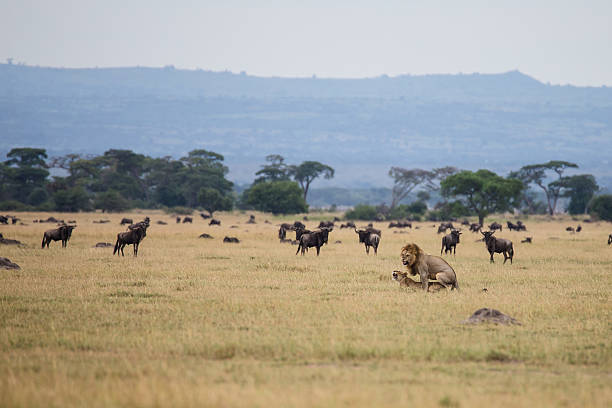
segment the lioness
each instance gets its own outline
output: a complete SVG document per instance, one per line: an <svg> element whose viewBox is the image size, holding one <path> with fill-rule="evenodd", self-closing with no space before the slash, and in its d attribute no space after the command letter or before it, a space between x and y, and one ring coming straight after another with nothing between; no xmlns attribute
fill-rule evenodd
<svg viewBox="0 0 612 408"><path fill-rule="evenodd" d="M457 282L455 271L446 261L439 257L430 255L425 253L414 243L410 243L402 248L401 255L402 263L407 267L409 274L413 276L420 275L422 289L427 291L430 284L428 280L435 280L445 287L453 289L459 289Z"/></svg>
<svg viewBox="0 0 612 408"><path fill-rule="evenodd" d="M399 281L400 287L404 287L416 289L421 287L421 283L416 281L412 279L408 276L408 272L393 271L392 276L394 281ZM446 287L438 282L432 281L434 282L429 282L429 287L427 291L436 292Z"/></svg>

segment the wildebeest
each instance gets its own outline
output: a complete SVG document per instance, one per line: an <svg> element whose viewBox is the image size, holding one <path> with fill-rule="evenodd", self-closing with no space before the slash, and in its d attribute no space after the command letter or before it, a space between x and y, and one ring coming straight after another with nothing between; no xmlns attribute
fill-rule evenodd
<svg viewBox="0 0 612 408"><path fill-rule="evenodd" d="M340 228L342 229L345 228L354 228L356 227L354 223L355 222L349 221L348 220L346 224L341 224Z"/></svg>
<svg viewBox="0 0 612 408"><path fill-rule="evenodd" d="M211 218L211 216L201 212L199 213L200 215L203 219L207 219Z"/></svg>
<svg viewBox="0 0 612 408"><path fill-rule="evenodd" d="M513 245L511 241L506 239L497 238L492 235L496 232L494 231L488 231L482 232L481 233L484 237L485 244L487 249L490 254L490 262L494 264L493 253L503 253L504 257L504 265L509 258L512 264L513 255L514 255Z"/></svg>
<svg viewBox="0 0 612 408"><path fill-rule="evenodd" d="M574 232L575 231L573 227L569 226L566 228L566 231L570 232Z"/></svg>
<svg viewBox="0 0 612 408"><path fill-rule="evenodd" d="M93 223L99 224L103 224L108 223L111 221L109 220L102 219L100 220L94 220Z"/></svg>
<svg viewBox="0 0 612 408"><path fill-rule="evenodd" d="M123 257L124 255L124 247L127 245L133 245L134 249L134 255L136 258L138 250L139 244L145 237L147 226L143 223L134 224L134 227L129 229L125 232L117 233L117 240L114 248L113 255L115 254L119 255L119 251Z"/></svg>
<svg viewBox="0 0 612 408"><path fill-rule="evenodd" d="M454 256L456 253L456 246L460 241L460 234L461 234L460 230L453 229L450 234L446 235L442 238L442 245L440 253L442 256L442 250L446 255L448 252L452 252Z"/></svg>
<svg viewBox="0 0 612 408"><path fill-rule="evenodd" d="M482 227L482 225L478 223L474 223L470 224L470 231L475 233L480 231Z"/></svg>
<svg viewBox="0 0 612 408"><path fill-rule="evenodd" d="M176 218L176 222L177 224L181 222L181 219L178 215Z"/></svg>
<svg viewBox="0 0 612 408"><path fill-rule="evenodd" d="M491 231L499 230L502 231L502 225L496 222L492 222L494 223L490 224L489 229Z"/></svg>
<svg viewBox="0 0 612 408"><path fill-rule="evenodd" d="M193 221L194 220L190 217L185 216L183 219L182 223L192 223Z"/></svg>
<svg viewBox="0 0 612 408"><path fill-rule="evenodd" d="M408 221L398 221L396 222L391 222L389 223L388 228L405 228L407 227L412 229L412 223Z"/></svg>
<svg viewBox="0 0 612 408"><path fill-rule="evenodd" d="M576 231L577 233L581 232L582 228L580 224L579 224L576 229Z"/></svg>
<svg viewBox="0 0 612 408"><path fill-rule="evenodd" d="M465 226L469 226L470 224L469 220L467 219L463 219L461 223L461 224Z"/></svg>
<svg viewBox="0 0 612 408"><path fill-rule="evenodd" d="M249 220L245 223L250 224L254 224L256 223L255 218L255 216L254 215L250 215Z"/></svg>
<svg viewBox="0 0 612 408"><path fill-rule="evenodd" d="M441 233L445 233L447 229L449 229L453 230L454 228L452 222L444 222L439 225L437 233L439 234Z"/></svg>
<svg viewBox="0 0 612 408"><path fill-rule="evenodd" d="M355 231L359 236L359 243L364 243L366 252L366 254L370 254L369 253L370 246L374 248L374 254L377 255L377 249L380 243L381 238L380 234L378 234L372 231L374 229L357 230L355 227Z"/></svg>
<svg viewBox="0 0 612 408"><path fill-rule="evenodd" d="M317 256L319 256L321 246L328 242L328 235L330 230L326 228L322 228L322 229L311 232L306 233L302 233L298 240L299 244L296 252L296 256L301 249L301 254L304 255L306 250L311 247L316 247L317 252Z"/></svg>
<svg viewBox="0 0 612 408"><path fill-rule="evenodd" d="M6 224L7 226L8 222L8 217L0 215L0 223L2 224Z"/></svg>
<svg viewBox="0 0 612 408"><path fill-rule="evenodd" d="M122 221L121 219L120 225L129 224L133 224L133 220L129 218L122 218Z"/></svg>
<svg viewBox="0 0 612 408"><path fill-rule="evenodd" d="M238 243L240 242L239 239L235 237L231 237L225 236L223 240L224 243Z"/></svg>
<svg viewBox="0 0 612 408"><path fill-rule="evenodd" d="M300 238L303 234L307 234L313 232L309 230L304 228L297 228L295 229L296 237L296 241L298 241L299 243Z"/></svg>
<svg viewBox="0 0 612 408"><path fill-rule="evenodd" d="M333 228L334 226L334 222L332 221L321 221L319 224L318 228Z"/></svg>
<svg viewBox="0 0 612 408"><path fill-rule="evenodd" d="M608 241L608 245L611 245L612 243L612 234L609 234Z"/></svg>
<svg viewBox="0 0 612 408"><path fill-rule="evenodd" d="M167 225L167 223L165 221L159 220L158 219L157 224L162 225Z"/></svg>
<svg viewBox="0 0 612 408"><path fill-rule="evenodd" d="M532 237L525 237L525 239L520 242L523 243L530 243L531 245L532 241Z"/></svg>
<svg viewBox="0 0 612 408"><path fill-rule="evenodd" d="M67 247L67 242L71 237L72 231L76 226L63 225L55 229L45 231L43 236L41 248L45 248L45 244L49 249L49 243L52 241L56 241L61 240L62 244L62 247Z"/></svg>
<svg viewBox="0 0 612 408"><path fill-rule="evenodd" d="M209 223L209 227L211 225L216 225L220 226L221 225L221 221L219 220L215 220L217 219L212 218Z"/></svg>
<svg viewBox="0 0 612 408"><path fill-rule="evenodd" d="M524 224L519 220L518 222L517 220L517 224L515 224L509 221L507 221L507 226L510 231L514 231L512 230L519 231L526 231L526 228Z"/></svg>
<svg viewBox="0 0 612 408"><path fill-rule="evenodd" d="M304 229L307 227L303 223L299 221L295 221L293 225L293 229Z"/></svg>

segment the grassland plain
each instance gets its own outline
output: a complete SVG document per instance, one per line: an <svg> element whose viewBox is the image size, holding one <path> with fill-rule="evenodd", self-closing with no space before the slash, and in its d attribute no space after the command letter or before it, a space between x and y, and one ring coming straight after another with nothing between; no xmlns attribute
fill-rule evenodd
<svg viewBox="0 0 612 408"><path fill-rule="evenodd" d="M445 257L456 270L461 291L433 294L403 290L389 278L393 269L401 269L399 251L406 242L416 242L429 253L439 254L441 237L428 221L402 234L377 224L383 230L379 256L367 256L354 231L336 228L318 258L312 250L304 257L294 255L297 247L280 243L276 237L279 222L301 218L282 218L256 213L257 224L246 224L249 214L221 213L222 227L210 227L199 217L191 224L176 224L172 217L152 210L129 214L52 214L59 218L79 222L66 250L55 241L48 250L39 249L43 231L55 226L31 222L50 214L20 213L25 225L0 227L3 236L25 242L25 247L0 246L0 254L22 266L18 271L0 270L0 405L55 407L78 406L216 406L220 407L387 406L500 407L511 406L610 406L612 402L612 343L611 294L612 250L606 243L612 224L603 223L584 224L580 234L568 234L564 228L576 221L526 219L528 233L503 231L495 234L513 240L516 254L513 265L503 265L500 254L492 265L479 235L464 232L455 257ZM149 214L153 223L135 259L129 246L125 257L112 257L112 248L91 248L98 242L114 242L122 215L139 220ZM459 324L481 306L496 308L518 319L523 326L471 326ZM239 237L240 244L222 243L225 235ZM521 238L533 235L534 244L520 244ZM92 224L99 218L110 218L110 224ZM197 238L203 231L213 235L213 240ZM331 219L331 214L321 214L319 219Z"/></svg>

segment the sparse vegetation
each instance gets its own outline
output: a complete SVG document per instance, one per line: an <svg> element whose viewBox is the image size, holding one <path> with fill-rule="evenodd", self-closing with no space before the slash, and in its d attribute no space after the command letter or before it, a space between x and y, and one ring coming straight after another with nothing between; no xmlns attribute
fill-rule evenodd
<svg viewBox="0 0 612 408"><path fill-rule="evenodd" d="M490 264L484 243L464 238L457 258L446 258L456 271L461 292L428 294L401 289L391 278L392 270L401 268L399 250L408 241L417 242L430 254L439 251L439 237L428 221L405 235L391 233L383 222L374 225L384 230L377 257L367 256L352 229L334 229L320 255L295 256L295 247L277 242L278 224L295 219L256 213L257 219L269 219L271 223L245 224L245 213L216 213L223 226L216 227L214 237L238 236L241 244L224 246L220 238L205 240L196 238L209 226L197 216L192 224L175 224L171 215L158 211L104 215L112 222L93 225L100 213L53 214L56 218L75 219L78 225L67 248L36 249L47 225L31 223L50 214L23 213L19 216L28 225L3 227L3 236L22 240L28 247L3 247L3 255L20 265L22 270L0 272L0 400L3 406L355 406L483 407L488 406L607 406L612 399L609 375L612 368L610 273L612 252L606 243L611 224L593 222L578 235L563 234L568 219L546 222L534 215L529 220L529 234L535 237L533 245L518 245L513 265ZM136 257L112 257L112 249L91 248L97 241L115 239L121 217L140 219L150 215L152 223ZM467 326L459 323L481 307L494 307L518 319L523 326ZM501 237L522 237L521 232L504 232ZM168 225L158 226L156 220L167 220ZM319 222L307 221L308 228Z"/></svg>

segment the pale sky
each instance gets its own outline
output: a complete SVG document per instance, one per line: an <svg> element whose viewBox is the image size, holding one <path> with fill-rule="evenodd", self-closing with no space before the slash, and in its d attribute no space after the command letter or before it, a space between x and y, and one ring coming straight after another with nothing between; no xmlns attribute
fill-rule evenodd
<svg viewBox="0 0 612 408"><path fill-rule="evenodd" d="M241 72L259 76L360 78L386 75L444 73L498 73L517 69L543 82L593 86L612 85L612 0L539 0L373 1L347 0L307 1L289 0L267 1L229 0L219 1L101 0L0 0L0 61L8 58L31 65L62 67L174 66L178 68Z"/></svg>

